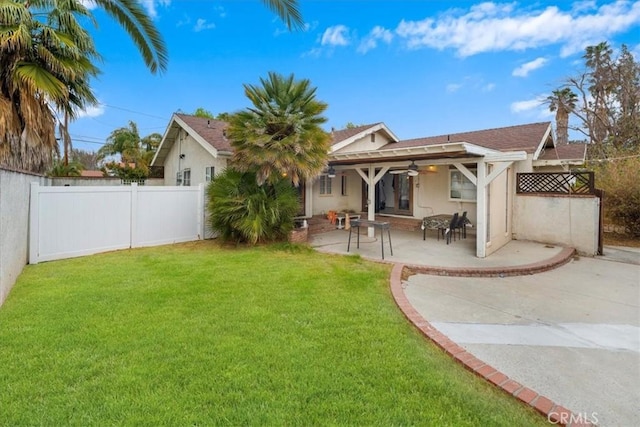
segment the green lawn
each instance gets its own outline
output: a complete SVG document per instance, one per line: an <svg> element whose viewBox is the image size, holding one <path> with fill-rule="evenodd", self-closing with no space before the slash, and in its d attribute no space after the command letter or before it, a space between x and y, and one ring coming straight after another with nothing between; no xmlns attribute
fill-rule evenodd
<svg viewBox="0 0 640 427"><path fill-rule="evenodd" d="M389 268L354 257L329 256L298 247L222 248L213 241L124 251L27 266L0 312L0 425L151 425L402 425L507 426L546 425L544 418L458 366L411 327L394 304L388 288Z"/></svg>

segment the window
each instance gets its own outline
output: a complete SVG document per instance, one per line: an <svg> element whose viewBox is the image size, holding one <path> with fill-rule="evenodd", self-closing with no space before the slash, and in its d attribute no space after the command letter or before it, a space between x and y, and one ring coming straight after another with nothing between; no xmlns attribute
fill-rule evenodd
<svg viewBox="0 0 640 427"><path fill-rule="evenodd" d="M319 182L320 190L320 195L330 195L332 192L332 188L331 181L333 180L326 175L321 175L320 178Z"/></svg>
<svg viewBox="0 0 640 427"><path fill-rule="evenodd" d="M347 196L347 176L343 175L341 177L341 195L343 196Z"/></svg>
<svg viewBox="0 0 640 427"><path fill-rule="evenodd" d="M457 169L450 171L450 199L465 201L476 201L476 186L465 176ZM470 171L475 172L475 169Z"/></svg>
<svg viewBox="0 0 640 427"><path fill-rule="evenodd" d="M374 133L373 132L370 136L370 138L371 142L375 142L376 138L376 134Z"/></svg>
<svg viewBox="0 0 640 427"><path fill-rule="evenodd" d="M183 186L190 186L190 169L185 169L183 172Z"/></svg>
<svg viewBox="0 0 640 427"><path fill-rule="evenodd" d="M182 184L182 174L181 172L177 172L176 175L176 185L179 186Z"/></svg>
<svg viewBox="0 0 640 427"><path fill-rule="evenodd" d="M210 167L206 167L205 174L205 180L206 182L210 182L214 177L215 169L215 167L211 166Z"/></svg>

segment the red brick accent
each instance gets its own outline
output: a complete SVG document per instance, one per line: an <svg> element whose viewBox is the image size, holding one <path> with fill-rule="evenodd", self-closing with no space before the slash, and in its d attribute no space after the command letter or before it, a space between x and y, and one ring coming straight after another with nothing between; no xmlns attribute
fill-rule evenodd
<svg viewBox="0 0 640 427"><path fill-rule="evenodd" d="M390 287L393 298L404 315L423 335L441 348L468 369L509 394L514 396L521 401L533 407L555 425L564 425L562 422L579 419L576 415L571 418L572 412L529 388L520 384L474 356L456 344L436 329L413 308L406 297L402 284L403 271L406 265L400 264L394 264L390 276ZM560 260L569 253L571 257L576 250L567 248L554 258ZM572 423L570 427L577 427L578 425L591 426L591 424L578 424ZM559 261L563 263L569 260ZM410 267L413 271L415 267Z"/></svg>
<svg viewBox="0 0 640 427"><path fill-rule="evenodd" d="M306 228L301 228L295 229L290 232L288 237L288 241L291 243L306 243L308 238L308 227L304 227Z"/></svg>
<svg viewBox="0 0 640 427"><path fill-rule="evenodd" d="M572 259L576 252L574 248L567 247L562 249L558 254L548 259L524 265L499 267L445 267L418 265L409 265L405 266L412 272L433 275L463 277L495 277L518 276L535 274L556 268L568 262Z"/></svg>
<svg viewBox="0 0 640 427"><path fill-rule="evenodd" d="M536 410L537 410L543 414L548 414L555 405L552 401L547 398L543 396L539 396L532 404Z"/></svg>
<svg viewBox="0 0 640 427"><path fill-rule="evenodd" d="M516 394L516 397L526 403L530 404L535 398L539 396L536 392L526 387L524 387L521 391Z"/></svg>

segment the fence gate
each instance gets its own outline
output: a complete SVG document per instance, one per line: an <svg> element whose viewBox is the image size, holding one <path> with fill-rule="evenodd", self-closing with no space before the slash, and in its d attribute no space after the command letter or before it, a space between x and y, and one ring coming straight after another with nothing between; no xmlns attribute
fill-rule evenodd
<svg viewBox="0 0 640 427"><path fill-rule="evenodd" d="M139 187L135 184L128 186L90 187L43 187L34 182L31 187L29 233L29 263L67 258L126 248L160 245L202 239L204 235L204 186L192 187Z"/></svg>

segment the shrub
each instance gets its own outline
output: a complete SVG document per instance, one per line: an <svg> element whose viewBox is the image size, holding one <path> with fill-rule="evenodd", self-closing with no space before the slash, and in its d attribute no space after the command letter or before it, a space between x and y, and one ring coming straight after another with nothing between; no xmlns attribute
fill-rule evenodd
<svg viewBox="0 0 640 427"><path fill-rule="evenodd" d="M298 195L296 189L292 186L290 181L283 178L271 183L257 184L255 172L240 172L228 167L223 173L215 177L207 188L209 217L211 228L218 232L223 239L254 244L260 242L284 240L292 229L294 224L294 218L299 210Z"/></svg>
<svg viewBox="0 0 640 427"><path fill-rule="evenodd" d="M638 170L640 170L640 156L626 154L619 157L592 164L596 174L596 186L605 191L604 198L604 215L606 220L616 225L624 227L626 233L634 237L640 237L640 184L638 180Z"/></svg>

